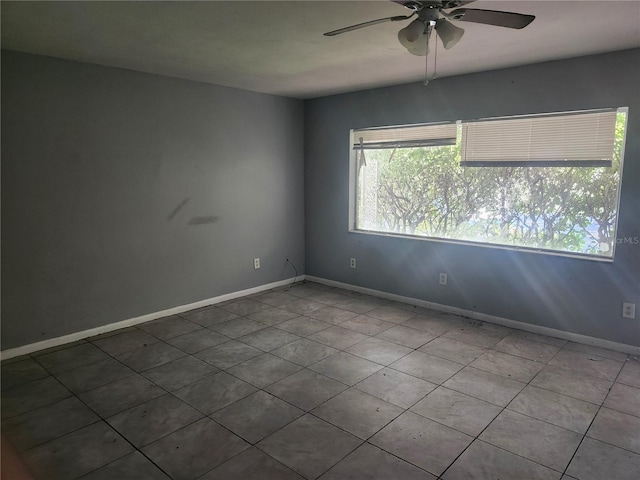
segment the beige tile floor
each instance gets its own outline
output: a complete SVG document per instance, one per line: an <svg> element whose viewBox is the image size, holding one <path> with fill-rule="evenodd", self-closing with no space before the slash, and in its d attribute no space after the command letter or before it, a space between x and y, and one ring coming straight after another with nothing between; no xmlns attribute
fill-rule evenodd
<svg viewBox="0 0 640 480"><path fill-rule="evenodd" d="M308 282L239 299L2 362L2 430L38 479L204 479L463 479L538 479L619 480L640 478L640 362L633 356L461 318Z"/></svg>

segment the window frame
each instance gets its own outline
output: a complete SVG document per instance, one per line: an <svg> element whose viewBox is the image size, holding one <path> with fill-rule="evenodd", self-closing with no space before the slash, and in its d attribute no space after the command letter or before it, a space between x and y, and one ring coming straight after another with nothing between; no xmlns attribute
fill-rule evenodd
<svg viewBox="0 0 640 480"><path fill-rule="evenodd" d="M618 113L625 112L625 125L620 152L619 177L616 192L616 217L614 229L617 235L612 244L611 256L586 253L574 252L535 247L513 245L421 235L414 235L396 232L388 232L358 228L357 223L359 164L359 149L354 148L356 139L355 132L368 129L398 128L432 124L436 125L449 122L430 122L423 124L413 124L352 128L349 132L349 194L348 217L348 233L357 234L400 238L414 240L467 246L503 250L515 252L566 257L575 259L608 263L613 263L615 259L620 210L626 141L628 130L629 107L613 107ZM574 113L604 110L606 109L596 109L561 112L550 112L550 114ZM472 122L487 119L472 119L449 121L459 125L465 122ZM523 117L529 115L514 115L497 117L502 119ZM471 168L493 168L491 167L467 167ZM545 113L531 115L545 115Z"/></svg>

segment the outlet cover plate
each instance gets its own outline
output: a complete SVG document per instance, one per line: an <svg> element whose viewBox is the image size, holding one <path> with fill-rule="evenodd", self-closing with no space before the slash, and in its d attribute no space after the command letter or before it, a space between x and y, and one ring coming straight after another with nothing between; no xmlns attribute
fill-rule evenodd
<svg viewBox="0 0 640 480"><path fill-rule="evenodd" d="M622 314L623 318L635 319L635 307L636 305L632 303L623 303L623 307Z"/></svg>

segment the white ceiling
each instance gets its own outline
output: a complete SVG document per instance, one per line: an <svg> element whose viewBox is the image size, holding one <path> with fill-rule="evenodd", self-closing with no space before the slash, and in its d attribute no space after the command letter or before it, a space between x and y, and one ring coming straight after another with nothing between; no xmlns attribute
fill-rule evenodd
<svg viewBox="0 0 640 480"><path fill-rule="evenodd" d="M2 1L2 48L194 80L272 94L301 98L309 98L381 86L419 81L424 75L424 58L411 55L397 42L397 31L407 23L385 23L334 37L323 37L323 32L377 18L411 13L403 7L390 1L233 1L127 2L18 2ZM446 51L439 45L437 56L437 73L441 77L598 53L640 47L640 1L478 0L466 7L510 11L535 15L535 21L522 31L469 23L456 23L467 32L453 49Z"/></svg>

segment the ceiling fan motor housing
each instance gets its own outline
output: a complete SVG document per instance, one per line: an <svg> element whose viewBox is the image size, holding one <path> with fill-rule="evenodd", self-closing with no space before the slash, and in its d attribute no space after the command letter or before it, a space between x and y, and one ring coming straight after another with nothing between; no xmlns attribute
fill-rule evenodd
<svg viewBox="0 0 640 480"><path fill-rule="evenodd" d="M399 1L404 7L414 11L420 11L426 9L449 9L456 8L462 4L466 3L470 3L469 1L455 0L430 0L418 1L410 0L408 1Z"/></svg>

